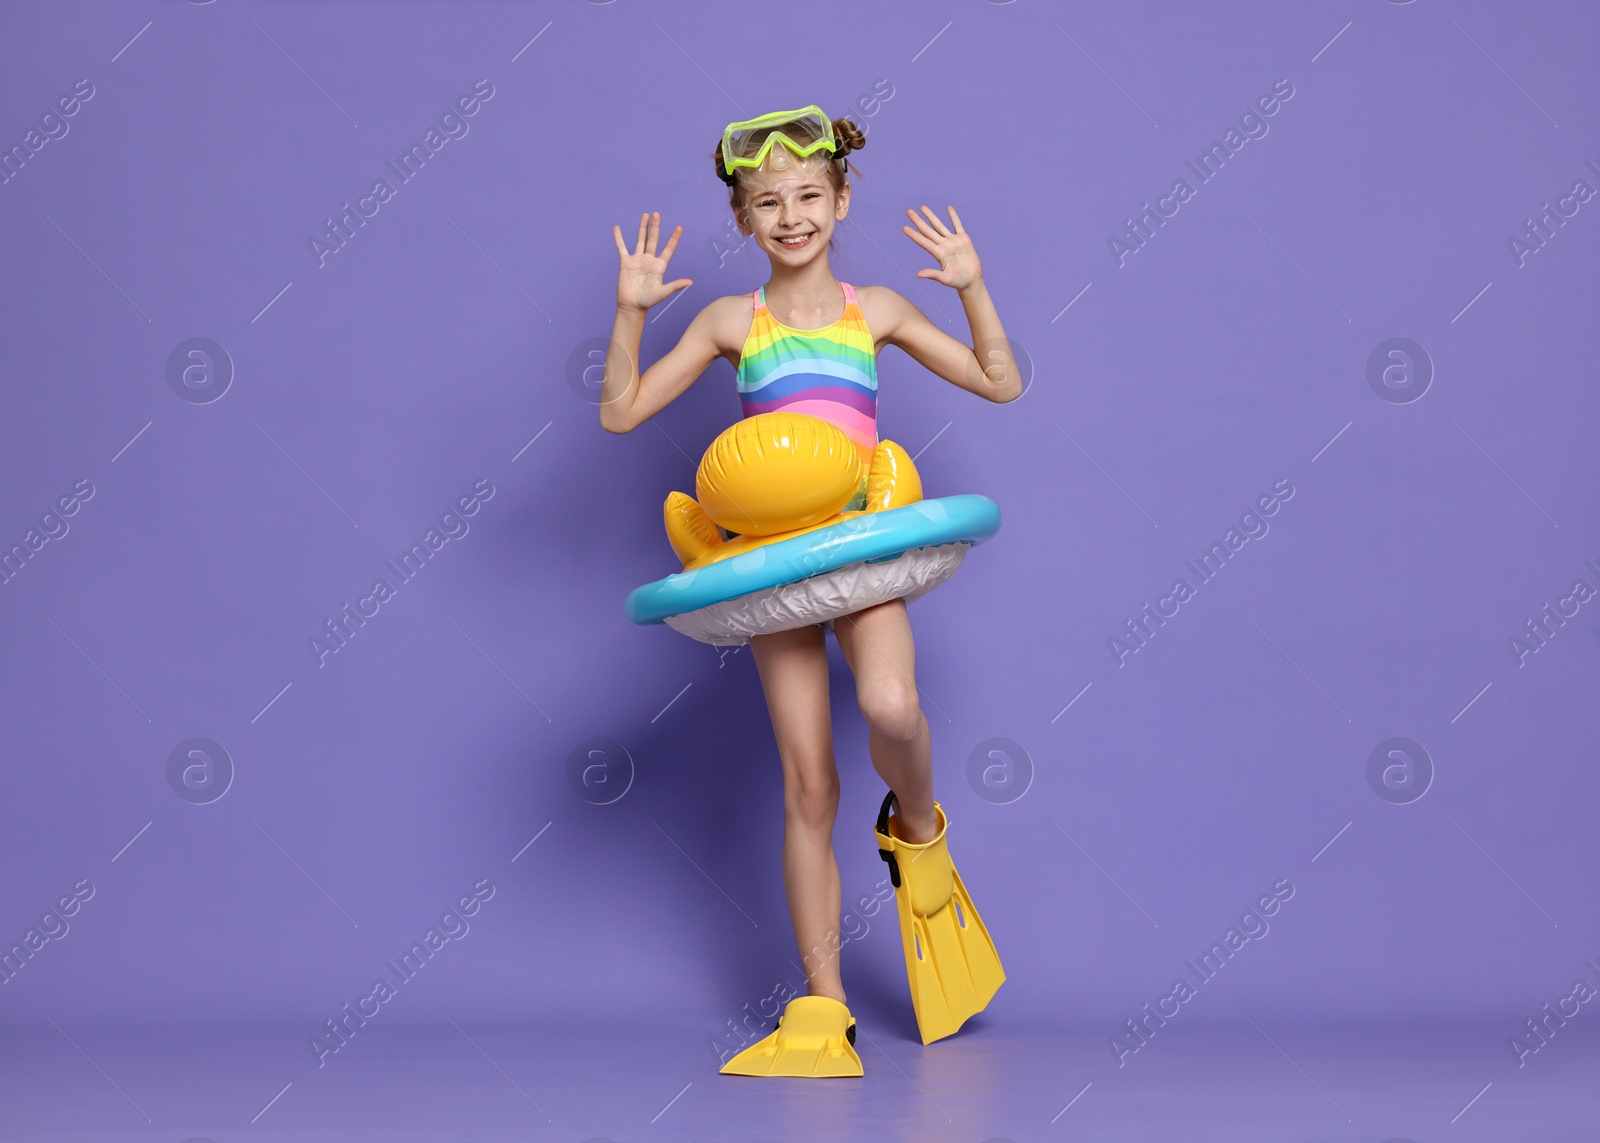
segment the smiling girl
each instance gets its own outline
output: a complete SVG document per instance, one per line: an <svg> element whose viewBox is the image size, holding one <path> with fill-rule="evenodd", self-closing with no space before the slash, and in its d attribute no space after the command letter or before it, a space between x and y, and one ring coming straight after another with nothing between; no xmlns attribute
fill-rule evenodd
<svg viewBox="0 0 1600 1143"><path fill-rule="evenodd" d="M864 146L864 134L848 119L830 120L816 106L729 125L713 157L737 225L770 260L770 280L752 293L716 298L695 316L674 348L639 376L636 364L647 310L691 285L690 279L662 280L683 229L675 227L659 257L660 214L643 215L633 251L613 227L620 263L616 312L600 402L601 426L616 434L634 430L682 394L719 357L734 366L744 418L779 410L820 418L838 427L861 452L865 472L877 446L877 353L895 345L936 376L992 402L1012 402L1023 387L972 241L952 206L948 225L924 204L901 230L940 264L916 273L958 292L975 346L998 346L981 363L972 348L934 326L915 305L885 285L854 287L835 278L829 260L831 241L851 202L847 154ZM914 647L904 599L893 599L832 620L750 637L777 743L784 778L783 874L795 935L803 953L809 995L791 1001L778 1032L736 1056L723 1070L743 1074L860 1075L837 955L842 889L831 841L840 790L832 742L825 629L831 629L853 674L873 765L899 805L897 818L880 815L880 834L921 858L916 875L942 871L945 897L962 891L944 849L944 814L933 798L931 741L914 676ZM979 1011L1004 975L994 959L992 987L973 986L967 1007ZM918 1002L924 1042L955 1030L970 1011L956 1014L953 1026L931 1028ZM902 878L888 850L883 851L899 888ZM917 979L908 945L908 969L916 998ZM972 927L961 917L957 938Z"/></svg>

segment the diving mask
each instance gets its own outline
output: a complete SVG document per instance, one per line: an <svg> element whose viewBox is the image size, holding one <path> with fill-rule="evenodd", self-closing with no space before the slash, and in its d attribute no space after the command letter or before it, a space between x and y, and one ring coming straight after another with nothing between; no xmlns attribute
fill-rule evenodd
<svg viewBox="0 0 1600 1143"><path fill-rule="evenodd" d="M819 106L810 105L799 110L774 112L751 120L729 123L725 129L722 145L723 167L730 177L741 167L759 168L779 142L798 158L805 158L824 150L831 154L837 152L837 145L830 120ZM797 139L781 128L789 128L803 138Z"/></svg>

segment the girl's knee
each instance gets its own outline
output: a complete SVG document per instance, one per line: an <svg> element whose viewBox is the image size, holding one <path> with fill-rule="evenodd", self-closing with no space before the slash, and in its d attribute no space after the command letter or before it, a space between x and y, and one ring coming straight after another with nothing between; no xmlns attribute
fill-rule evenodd
<svg viewBox="0 0 1600 1143"><path fill-rule="evenodd" d="M786 815L807 827L831 830L836 815L840 794L838 775L831 771L827 773L807 774L803 773L786 781L784 794Z"/></svg>
<svg viewBox="0 0 1600 1143"><path fill-rule="evenodd" d="M858 703L864 719L873 731L885 737L899 741L912 741L920 732L924 720L915 686L899 679L881 681L858 692Z"/></svg>

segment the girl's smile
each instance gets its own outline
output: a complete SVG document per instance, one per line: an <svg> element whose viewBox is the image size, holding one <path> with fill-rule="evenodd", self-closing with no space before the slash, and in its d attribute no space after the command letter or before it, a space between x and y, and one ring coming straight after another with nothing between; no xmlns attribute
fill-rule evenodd
<svg viewBox="0 0 1600 1143"><path fill-rule="evenodd" d="M848 193L834 194L825 177L826 159L811 158L801 163L785 161L779 169L763 168L748 177L747 204L741 211L740 228L755 237L759 246L786 264L790 264L789 253L809 253L811 247L825 244L848 204Z"/></svg>

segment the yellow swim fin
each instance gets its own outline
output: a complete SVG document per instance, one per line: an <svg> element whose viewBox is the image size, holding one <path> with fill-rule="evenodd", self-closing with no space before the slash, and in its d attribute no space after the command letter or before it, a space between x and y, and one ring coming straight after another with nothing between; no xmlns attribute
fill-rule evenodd
<svg viewBox="0 0 1600 1143"><path fill-rule="evenodd" d="M856 1023L845 1004L826 996L801 996L788 1001L775 1032L729 1059L720 1070L721 1074L761 1076L825 1077L859 1077L863 1075L861 1060L855 1050Z"/></svg>
<svg viewBox="0 0 1600 1143"><path fill-rule="evenodd" d="M950 858L946 844L947 818L939 803L934 802L939 831L929 843L912 844L898 838L899 818L888 813L895 796L891 790L883 801L875 828L881 858L888 864L895 894L910 989L922 1043L927 1044L955 1033L969 1017L983 1010L1005 979L1004 970L988 932Z"/></svg>

